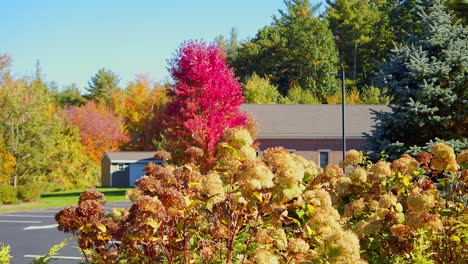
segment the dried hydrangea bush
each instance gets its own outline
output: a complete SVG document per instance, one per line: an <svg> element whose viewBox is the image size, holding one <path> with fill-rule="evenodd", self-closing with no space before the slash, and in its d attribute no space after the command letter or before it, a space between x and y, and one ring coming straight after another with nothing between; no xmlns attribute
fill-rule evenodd
<svg viewBox="0 0 468 264"><path fill-rule="evenodd" d="M447 145L435 145L431 152L421 156L421 161L406 155L392 162L380 161L374 164L356 150L349 151L340 166L348 168L344 174L342 167L329 165L323 170L314 163L282 148L272 148L265 151L262 159L256 155L254 140L247 130L240 128L227 129L216 148L217 165L209 171L202 171L204 151L193 147L186 149L188 164L177 166L169 164L170 154L163 152L156 153L167 161L163 165L147 164L146 175L136 181L136 188L127 193L132 203L130 208L112 210L107 216L102 208L103 196L90 189L81 195L79 205L63 209L56 217L60 230L76 235L80 247L88 259L95 263L333 263L386 263L425 260L429 263L452 263L466 261L467 249L467 152L463 152L457 157Z"/></svg>

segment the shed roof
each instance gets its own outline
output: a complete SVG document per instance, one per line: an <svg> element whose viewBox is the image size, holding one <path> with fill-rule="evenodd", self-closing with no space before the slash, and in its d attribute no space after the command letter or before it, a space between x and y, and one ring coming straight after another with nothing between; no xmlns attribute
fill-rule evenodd
<svg viewBox="0 0 468 264"><path fill-rule="evenodd" d="M141 161L156 160L154 156L156 152L154 151L120 151L116 152L106 152L103 157L107 156L111 162L132 162Z"/></svg>
<svg viewBox="0 0 468 264"><path fill-rule="evenodd" d="M255 117L259 130L257 136L259 139L274 138L298 138L302 139L307 138L340 138L342 132L341 105L329 105L281 104L243 104L242 109ZM348 138L362 138L365 133L370 133L376 122L372 114L372 110L378 111L390 111L390 107L383 105L345 105L345 133Z"/></svg>

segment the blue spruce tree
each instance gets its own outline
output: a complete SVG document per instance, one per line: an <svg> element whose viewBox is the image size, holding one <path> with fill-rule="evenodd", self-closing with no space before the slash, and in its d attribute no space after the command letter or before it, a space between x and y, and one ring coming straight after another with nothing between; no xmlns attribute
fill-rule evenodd
<svg viewBox="0 0 468 264"><path fill-rule="evenodd" d="M468 126L467 114L468 110L468 71L468 28L454 22L454 17L446 11L446 7L439 1L433 1L427 8L418 7L423 31L418 35L413 35L408 44L394 49L390 55L389 61L383 65L383 69L376 77L378 85L382 87L387 87L391 111L384 113L376 113L378 123L370 138L373 150L378 153L384 150L392 159L405 152L417 150L437 140L443 140L454 146L463 148L467 146Z"/></svg>

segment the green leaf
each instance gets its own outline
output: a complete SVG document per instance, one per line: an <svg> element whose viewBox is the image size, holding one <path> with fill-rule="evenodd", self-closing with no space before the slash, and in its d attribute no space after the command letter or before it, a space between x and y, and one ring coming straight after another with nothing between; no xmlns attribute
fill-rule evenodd
<svg viewBox="0 0 468 264"><path fill-rule="evenodd" d="M397 203L395 207L395 209L398 213L402 213L403 212L403 208L401 204L402 203Z"/></svg>
<svg viewBox="0 0 468 264"><path fill-rule="evenodd" d="M298 195L298 192L296 188L291 188L289 189L285 189L283 190L283 194L285 195L288 200L290 200L294 198Z"/></svg>
<svg viewBox="0 0 468 264"><path fill-rule="evenodd" d="M303 181L306 182L310 181L313 177L313 175L309 173L304 173L304 176Z"/></svg>
<svg viewBox="0 0 468 264"><path fill-rule="evenodd" d="M179 233L180 234L183 230L185 222L185 219L180 219L178 223L177 224L177 233Z"/></svg>
<svg viewBox="0 0 468 264"><path fill-rule="evenodd" d="M146 221L146 225L150 226L154 229L158 229L160 225L161 224L157 221L153 219L149 219Z"/></svg>
<svg viewBox="0 0 468 264"><path fill-rule="evenodd" d="M96 224L96 227L102 232L106 232L107 230L107 229L105 225L99 222L99 223Z"/></svg>
<svg viewBox="0 0 468 264"><path fill-rule="evenodd" d="M286 218L290 220L299 226L301 226L301 225L300 221L295 218L287 216Z"/></svg>
<svg viewBox="0 0 468 264"><path fill-rule="evenodd" d="M302 218L305 213L303 209L300 208L296 210L296 214L297 214L299 218Z"/></svg>
<svg viewBox="0 0 468 264"><path fill-rule="evenodd" d="M213 211L213 204L211 202L207 202L206 205L206 209L211 212Z"/></svg>
<svg viewBox="0 0 468 264"><path fill-rule="evenodd" d="M398 219L399 223L403 223L405 221L405 217L404 213L400 212L401 213L396 213L396 215Z"/></svg>
<svg viewBox="0 0 468 264"><path fill-rule="evenodd" d="M261 203L263 203L263 199L261 194L257 192L253 192L253 196Z"/></svg>
<svg viewBox="0 0 468 264"><path fill-rule="evenodd" d="M309 204L307 204L306 207L306 214L309 216L310 215L315 211L315 207L313 205Z"/></svg>

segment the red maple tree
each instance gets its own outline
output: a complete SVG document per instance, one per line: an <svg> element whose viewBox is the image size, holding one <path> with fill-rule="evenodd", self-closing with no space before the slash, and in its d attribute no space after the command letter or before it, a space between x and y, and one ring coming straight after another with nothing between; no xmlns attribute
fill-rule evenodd
<svg viewBox="0 0 468 264"><path fill-rule="evenodd" d="M221 49L213 44L207 44L202 41L189 41L182 44L176 55L170 62L170 73L175 82L173 92L174 99L166 108L167 119L165 119L167 144L166 149L172 152L176 158L181 156L187 148L192 146L202 148L208 163L214 162L214 154L215 146L225 129L245 125L248 116L240 110L239 106L243 103L242 90L240 85L235 76L233 71L228 65Z"/></svg>

